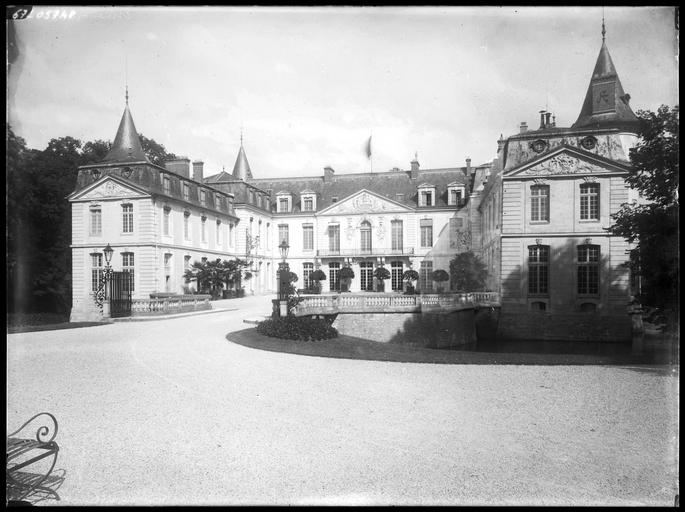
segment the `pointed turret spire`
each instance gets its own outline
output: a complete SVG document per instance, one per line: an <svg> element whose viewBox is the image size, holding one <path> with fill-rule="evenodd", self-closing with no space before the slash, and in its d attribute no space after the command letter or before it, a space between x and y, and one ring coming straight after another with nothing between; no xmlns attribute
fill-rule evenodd
<svg viewBox="0 0 685 512"><path fill-rule="evenodd" d="M602 43L582 108L577 121L573 124L573 128L621 128L634 131L639 123L629 104L630 96L624 93L622 86L607 47L605 39L606 30L603 18L602 27Z"/></svg>
<svg viewBox="0 0 685 512"><path fill-rule="evenodd" d="M232 175L236 178L245 181L253 178L249 164L247 160L245 152L243 146L243 139L242 128L240 137L241 143L240 148L234 167Z"/></svg>
<svg viewBox="0 0 685 512"><path fill-rule="evenodd" d="M125 95L126 101L125 109L114 141L110 150L102 162L119 162L123 163L128 162L149 162L144 152L129 109L128 100L128 89L127 86Z"/></svg>

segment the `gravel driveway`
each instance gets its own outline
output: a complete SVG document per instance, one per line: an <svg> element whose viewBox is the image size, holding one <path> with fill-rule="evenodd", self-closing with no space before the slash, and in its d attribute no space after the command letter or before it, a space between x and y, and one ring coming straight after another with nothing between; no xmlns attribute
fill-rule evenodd
<svg viewBox="0 0 685 512"><path fill-rule="evenodd" d="M245 328L242 319L270 311L270 296L230 301L238 310L174 319L7 335L7 427L12 430L38 411L51 411L59 420L60 453L56 467L65 475L60 502L44 501L40 504L160 505L260 504L657 505L672 505L678 486L677 455L679 376L670 369L642 366L495 366L441 365L331 359L261 351L226 342L225 333Z"/></svg>

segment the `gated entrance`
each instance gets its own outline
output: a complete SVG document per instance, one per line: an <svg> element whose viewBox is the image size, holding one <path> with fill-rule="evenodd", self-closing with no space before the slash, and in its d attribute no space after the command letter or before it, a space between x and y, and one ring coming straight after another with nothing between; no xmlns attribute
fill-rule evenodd
<svg viewBox="0 0 685 512"><path fill-rule="evenodd" d="M110 283L110 311L111 317L123 317L131 315L132 293L133 284L132 280L133 274L125 271L112 272L112 277Z"/></svg>

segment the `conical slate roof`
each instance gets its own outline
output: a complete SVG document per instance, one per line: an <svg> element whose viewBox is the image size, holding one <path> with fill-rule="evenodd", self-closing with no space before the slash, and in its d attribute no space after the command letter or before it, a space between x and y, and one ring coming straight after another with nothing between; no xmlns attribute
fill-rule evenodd
<svg viewBox="0 0 685 512"><path fill-rule="evenodd" d="M233 176L237 179L245 181L253 178L250 167L245 154L243 147L241 142L241 146L234 166L233 172Z"/></svg>
<svg viewBox="0 0 685 512"><path fill-rule="evenodd" d="M577 121L573 124L572 128L620 128L634 131L637 127L639 122L629 105L629 96L624 93L621 83L605 42L603 41L590 82L582 108Z"/></svg>
<svg viewBox="0 0 685 512"><path fill-rule="evenodd" d="M110 151L102 162L140 162L142 161L149 162L141 146L140 139L135 127L129 107L127 102L118 130Z"/></svg>

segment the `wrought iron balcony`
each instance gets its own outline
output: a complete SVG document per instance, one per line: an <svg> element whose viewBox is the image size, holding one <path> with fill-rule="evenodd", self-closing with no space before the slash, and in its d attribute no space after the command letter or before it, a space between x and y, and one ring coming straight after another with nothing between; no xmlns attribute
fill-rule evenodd
<svg viewBox="0 0 685 512"><path fill-rule="evenodd" d="M335 250L329 249L321 249L317 250L317 257L363 257L386 256L405 256L414 255L414 248L412 247L397 248L379 247L373 247L369 249L363 249L359 248Z"/></svg>

